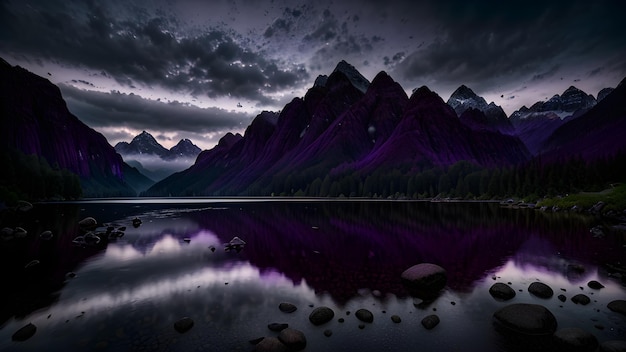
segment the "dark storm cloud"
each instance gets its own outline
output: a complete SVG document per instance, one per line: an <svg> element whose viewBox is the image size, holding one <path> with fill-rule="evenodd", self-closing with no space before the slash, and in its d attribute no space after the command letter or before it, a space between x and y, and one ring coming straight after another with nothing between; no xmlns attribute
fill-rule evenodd
<svg viewBox="0 0 626 352"><path fill-rule="evenodd" d="M289 65L270 59L248 49L243 38L231 31L218 28L209 28L195 35L181 32L179 23L174 19L158 15L150 15L144 10L134 8L130 16L118 17L112 10L103 8L92 2L85 2L86 6L74 3L72 8L66 7L60 2L57 7L40 5L36 10L21 3L9 2L4 5L0 30L0 42L4 47L4 51L25 54L55 62L94 69L114 78L119 83L128 87L140 85L159 86L174 90L188 91L197 95L205 94L211 97L228 95L260 102L266 104L271 102L269 94L295 87L309 77L303 65Z"/></svg>
<svg viewBox="0 0 626 352"><path fill-rule="evenodd" d="M615 70L626 61L626 23L620 18L626 10L624 1L607 0L594 2L584 1L552 2L524 1L437 2L428 9L434 21L442 24L432 41L407 55L406 59L397 68L397 72L411 79L424 79L452 85L465 83L479 89L491 86L504 79L515 80L538 78L552 76L569 64L574 64L579 60L607 60L617 53L621 59L610 69Z"/></svg>
<svg viewBox="0 0 626 352"><path fill-rule="evenodd" d="M60 85L61 90L71 112L80 117L83 122L94 128L111 127L125 127L137 130L182 131L200 133L208 133L225 130L240 129L246 126L251 120L251 116L241 113L236 113L217 108L203 108L175 101L166 103L145 99L132 93L128 94L112 91L107 93L83 90L67 85Z"/></svg>

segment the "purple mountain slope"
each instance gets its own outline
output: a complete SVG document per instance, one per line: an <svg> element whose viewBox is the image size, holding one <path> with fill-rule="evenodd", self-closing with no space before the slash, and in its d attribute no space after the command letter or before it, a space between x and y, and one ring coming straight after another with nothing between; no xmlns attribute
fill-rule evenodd
<svg viewBox="0 0 626 352"><path fill-rule="evenodd" d="M0 59L0 140L3 146L14 148L26 154L33 154L44 157L51 165L55 164L80 176L84 195L133 195L137 192L125 181L124 172L134 173L138 172L124 164L121 157L108 143L104 136L88 127L69 111L59 89L49 81L18 66L13 67L5 61ZM140 175L133 175L137 181L142 179Z"/></svg>
<svg viewBox="0 0 626 352"><path fill-rule="evenodd" d="M588 111L577 118L568 121L553 132L543 145L542 152L544 160L561 159L573 156L579 156L588 161L626 152L626 138L623 137L626 130L626 78L614 90L609 93L596 105Z"/></svg>

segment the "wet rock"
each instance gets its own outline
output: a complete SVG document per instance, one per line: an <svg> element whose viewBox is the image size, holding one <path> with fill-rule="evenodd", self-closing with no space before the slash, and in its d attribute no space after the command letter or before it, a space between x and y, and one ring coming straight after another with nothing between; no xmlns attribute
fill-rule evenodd
<svg viewBox="0 0 626 352"><path fill-rule="evenodd" d="M610 302L607 306L611 311L619 313L623 315L626 315L626 300L615 300Z"/></svg>
<svg viewBox="0 0 626 352"><path fill-rule="evenodd" d="M587 285L589 288L598 290L603 288L606 287L599 282L595 280L590 280Z"/></svg>
<svg viewBox="0 0 626 352"><path fill-rule="evenodd" d="M421 322L421 323L426 329L430 330L437 326L440 322L439 316L435 315L430 315L425 317L424 317Z"/></svg>
<svg viewBox="0 0 626 352"><path fill-rule="evenodd" d="M292 313L296 311L297 309L297 307L293 304L285 302L279 304L279 309L281 312L288 313Z"/></svg>
<svg viewBox="0 0 626 352"><path fill-rule="evenodd" d="M586 305L590 303L590 298L587 296L583 294L577 294L571 298L572 302L576 303L574 304Z"/></svg>
<svg viewBox="0 0 626 352"><path fill-rule="evenodd" d="M272 324L268 324L268 329L275 332L279 332L289 327L287 323L270 323Z"/></svg>
<svg viewBox="0 0 626 352"><path fill-rule="evenodd" d="M403 283L412 294L425 297L436 295L437 292L444 288L447 282L447 274L444 268L437 265L429 263L423 263L410 267L401 274L401 279Z"/></svg>
<svg viewBox="0 0 626 352"><path fill-rule="evenodd" d="M51 240L53 237L53 233L51 231L47 230L45 231L44 231L39 235L40 239L44 240L45 241Z"/></svg>
<svg viewBox="0 0 626 352"><path fill-rule="evenodd" d="M555 332L553 339L554 350L560 351L593 352L598 348L598 341L595 336L579 328L565 328Z"/></svg>
<svg viewBox="0 0 626 352"><path fill-rule="evenodd" d="M333 319L334 315L334 311L330 308L322 306L314 309L309 316L309 321L315 325L320 325L324 324Z"/></svg>
<svg viewBox="0 0 626 352"><path fill-rule="evenodd" d="M255 345L254 351L261 352L287 352L288 350L287 346L281 342L278 338L274 337L265 337L259 342Z"/></svg>
<svg viewBox="0 0 626 352"><path fill-rule="evenodd" d="M556 331L557 323L555 316L544 306L533 304L517 303L519 304L512 304L502 308L494 313L494 321L498 330L516 335L531 336L550 336Z"/></svg>
<svg viewBox="0 0 626 352"><path fill-rule="evenodd" d="M28 233L24 228L20 227L16 227L14 230L13 235L17 238L22 238L26 237Z"/></svg>
<svg viewBox="0 0 626 352"><path fill-rule="evenodd" d="M33 209L33 205L27 201L19 200L16 205L15 208L17 211L25 212L29 211Z"/></svg>
<svg viewBox="0 0 626 352"><path fill-rule="evenodd" d="M373 322L374 318L372 312L366 309L360 309L355 312L355 316L360 320L364 322L371 323Z"/></svg>
<svg viewBox="0 0 626 352"><path fill-rule="evenodd" d="M86 217L78 222L78 224L81 228L86 229L93 229L97 227L97 221L92 217Z"/></svg>
<svg viewBox="0 0 626 352"><path fill-rule="evenodd" d="M552 297L554 293L552 289L547 285L543 283L539 282L533 282L529 287L528 289L529 293L541 298L550 298Z"/></svg>
<svg viewBox="0 0 626 352"><path fill-rule="evenodd" d="M562 294L561 294L556 297L560 300L558 301L565 302L566 300L566 296Z"/></svg>
<svg viewBox="0 0 626 352"><path fill-rule="evenodd" d="M496 299L505 301L514 298L516 294L514 290L511 287L504 283L495 283L490 287L489 291L490 295Z"/></svg>
<svg viewBox="0 0 626 352"><path fill-rule="evenodd" d="M610 340L612 341L607 341L603 342L600 346L600 352L626 352L626 341L624 340Z"/></svg>
<svg viewBox="0 0 626 352"><path fill-rule="evenodd" d="M174 324L174 327L176 331L180 333L184 333L191 329L193 327L194 323L194 322L191 318L187 317L183 317Z"/></svg>
<svg viewBox="0 0 626 352"><path fill-rule="evenodd" d="M392 322L396 323L396 324L401 322L401 318L397 315L392 315L391 318Z"/></svg>
<svg viewBox="0 0 626 352"><path fill-rule="evenodd" d="M37 329L35 325L31 323L30 323L17 330L12 336L12 340L15 341L25 341L32 337L36 332Z"/></svg>
<svg viewBox="0 0 626 352"><path fill-rule="evenodd" d="M295 329L289 328L285 328L287 329L282 330L278 336L278 339L290 350L296 351L303 350L306 346L307 342L305 336L303 332Z"/></svg>

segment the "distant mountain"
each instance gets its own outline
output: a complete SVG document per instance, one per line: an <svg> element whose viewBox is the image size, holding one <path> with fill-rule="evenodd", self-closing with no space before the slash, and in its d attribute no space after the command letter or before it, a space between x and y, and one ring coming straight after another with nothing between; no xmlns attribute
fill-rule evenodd
<svg viewBox="0 0 626 352"><path fill-rule="evenodd" d="M125 165L120 156L101 134L88 127L69 111L59 89L49 81L18 66L13 67L0 58L0 144L4 148L12 148L26 155L35 155L43 158L54 168L65 169L79 176L84 196L90 197L99 196L134 196L138 191L132 187L128 173L132 173L132 183L143 182L142 176Z"/></svg>
<svg viewBox="0 0 626 352"><path fill-rule="evenodd" d="M243 136L226 135L214 149L203 152L189 169L175 174L156 184L147 191L146 195L207 195L268 194L276 183L289 189L292 181L294 191L304 183L331 176L350 175L361 178L369 175L396 169L400 172L417 171L430 167L446 167L462 161L484 166L511 165L527 160L530 154L518 139L489 129L476 131L464 125L453 110L436 94L424 87L416 91L409 100L401 86L385 73L381 71L365 89L364 80L358 71L345 62L341 62L328 78L318 78L303 99L295 98L279 113L263 112L255 118Z"/></svg>
<svg viewBox="0 0 626 352"><path fill-rule="evenodd" d="M513 133L513 127L510 122L503 109L499 106L492 102L488 104L485 99L477 95L469 88L462 84L450 97L447 102L455 111L457 115L465 125L473 129L488 129L508 134ZM463 114L470 109L477 110L483 113L481 114L474 113Z"/></svg>
<svg viewBox="0 0 626 352"><path fill-rule="evenodd" d="M614 88L604 88L600 90L597 96L597 101L598 103L603 100L606 96L614 90Z"/></svg>
<svg viewBox="0 0 626 352"><path fill-rule="evenodd" d="M195 158L201 151L201 149L188 139L181 139L175 146L168 150L159 143L157 141L151 134L143 130L140 134L133 138L132 142L120 142L115 145L115 150L123 156L140 155L151 156L149 155L157 156L166 160L171 160L179 158Z"/></svg>
<svg viewBox="0 0 626 352"><path fill-rule="evenodd" d="M571 85L561 96L557 94L545 102L538 102L534 104L529 108L524 106L515 112L510 116L510 120L515 128L517 136L521 139L532 154L535 155L539 153L546 139L558 128L569 120L577 117L588 111L597 103L594 97Z"/></svg>

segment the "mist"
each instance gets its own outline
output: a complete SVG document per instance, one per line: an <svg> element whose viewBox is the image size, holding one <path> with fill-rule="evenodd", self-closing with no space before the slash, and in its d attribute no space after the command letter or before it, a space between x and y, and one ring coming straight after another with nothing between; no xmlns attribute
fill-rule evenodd
<svg viewBox="0 0 626 352"><path fill-rule="evenodd" d="M122 155L124 161L131 166L137 168L140 172L154 181L157 182L169 176L174 173L187 169L195 162L195 158L179 158L172 160L165 160L156 155L136 154L130 154L126 155Z"/></svg>

